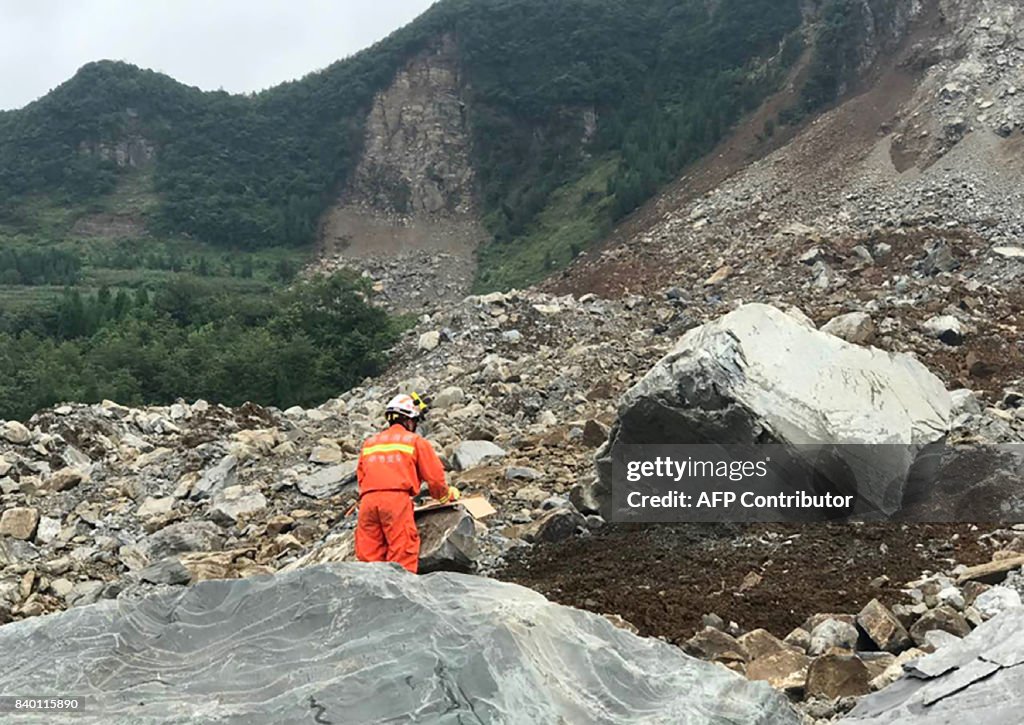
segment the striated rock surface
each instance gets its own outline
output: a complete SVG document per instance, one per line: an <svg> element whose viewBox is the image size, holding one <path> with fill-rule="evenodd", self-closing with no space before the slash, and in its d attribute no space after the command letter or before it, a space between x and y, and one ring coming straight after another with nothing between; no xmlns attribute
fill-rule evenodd
<svg viewBox="0 0 1024 725"><path fill-rule="evenodd" d="M961 641L949 644L936 653L907 664L902 678L885 689L862 700L850 714L849 722L877 725L927 725L942 723L985 723L989 725L1015 725L1020 722L1024 699L1024 607L1009 610L980 626Z"/></svg>
<svg viewBox="0 0 1024 725"><path fill-rule="evenodd" d="M88 699L90 711L75 720L80 723L303 722L381 722L390 721L520 723L563 722L797 725L798 719L784 698L762 683L750 683L720 667L689 658L667 643L635 636L602 617L551 603L530 589L451 573L416 578L388 565L327 565L272 577L202 583L182 592L156 594L121 607L108 602L0 628L0 647L5 653L0 692L72 693Z"/></svg>

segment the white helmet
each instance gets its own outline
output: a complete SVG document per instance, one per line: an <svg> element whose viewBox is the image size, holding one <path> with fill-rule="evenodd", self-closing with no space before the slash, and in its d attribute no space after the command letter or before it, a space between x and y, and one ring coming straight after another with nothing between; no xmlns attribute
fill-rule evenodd
<svg viewBox="0 0 1024 725"><path fill-rule="evenodd" d="M390 419L394 415L399 415L411 419L419 419L428 405L415 393L410 395L402 394L396 396L388 403L385 413L385 417Z"/></svg>

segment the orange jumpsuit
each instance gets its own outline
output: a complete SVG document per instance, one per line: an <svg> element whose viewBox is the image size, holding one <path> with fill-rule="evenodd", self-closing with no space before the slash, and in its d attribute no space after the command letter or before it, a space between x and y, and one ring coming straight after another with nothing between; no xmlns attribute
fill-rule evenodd
<svg viewBox="0 0 1024 725"><path fill-rule="evenodd" d="M421 480L428 484L431 496L441 500L448 492L443 465L429 442L421 436L396 424L364 441L357 467L360 502L354 549L358 560L366 562L396 562L412 573L417 573L420 547L420 537L414 520L412 497L419 495Z"/></svg>

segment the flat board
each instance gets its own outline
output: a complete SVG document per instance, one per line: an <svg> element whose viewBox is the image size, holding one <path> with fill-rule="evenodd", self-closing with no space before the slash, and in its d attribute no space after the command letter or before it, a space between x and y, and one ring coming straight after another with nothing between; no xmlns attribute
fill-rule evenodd
<svg viewBox="0 0 1024 725"><path fill-rule="evenodd" d="M496 509L482 496L469 497L460 501L469 513L476 519L481 519L492 515L496 513Z"/></svg>
<svg viewBox="0 0 1024 725"><path fill-rule="evenodd" d="M482 496L474 496L460 499L457 501L443 504L435 501L428 504L422 505L414 508L414 515L435 511L451 509L461 505L476 519L481 519L496 513L496 509Z"/></svg>

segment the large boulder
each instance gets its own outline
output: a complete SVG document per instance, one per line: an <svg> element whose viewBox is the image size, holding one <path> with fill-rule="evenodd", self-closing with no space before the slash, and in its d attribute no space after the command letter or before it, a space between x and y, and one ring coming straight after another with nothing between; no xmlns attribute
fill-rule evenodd
<svg viewBox="0 0 1024 725"><path fill-rule="evenodd" d="M315 567L273 576L204 582L180 591L163 591L140 600L106 601L50 616L29 619L0 627L0 648L5 658L0 673L0 691L38 695L74 694L88 700L88 710L75 718L76 723L316 722L549 723L652 723L796 725L800 720L783 697L764 683L751 683L719 666L687 657L677 647L620 629L601 616L554 604L532 590L488 579L445 573L416 578L391 565L342 564ZM50 713L18 721L52 722Z"/></svg>
<svg viewBox="0 0 1024 725"><path fill-rule="evenodd" d="M948 644L938 651L905 664L903 677L880 691L861 700L848 717L850 722L877 725L927 725L942 723L985 723L989 725L1018 725L1024 710L1024 607L1008 610L978 627L961 641Z"/></svg>
<svg viewBox="0 0 1024 725"><path fill-rule="evenodd" d="M419 573L424 574L437 571L454 571L467 573L473 571L480 554L479 546L477 542L477 525L473 517L461 507L424 512L417 519L417 526L420 534L421 544L419 563Z"/></svg>
<svg viewBox="0 0 1024 725"><path fill-rule="evenodd" d="M439 571L468 572L473 571L480 553L477 535L477 524L471 515L460 506L450 508L430 509L421 512L415 516L421 543L419 565L419 572L423 574ZM288 571L323 564L355 561L354 529L348 529L330 537L284 568Z"/></svg>
<svg viewBox="0 0 1024 725"><path fill-rule="evenodd" d="M913 467L928 446L943 440L951 425L951 399L942 382L912 357L854 345L812 328L787 313L765 304L748 304L715 321L689 331L663 359L623 396L609 442L598 454L599 479L595 491L606 519L612 515L612 462L623 458L625 447L640 444L779 444L797 463L837 484L839 489L856 494L865 505L888 514L898 510ZM821 456L821 446L832 447L830 456Z"/></svg>

